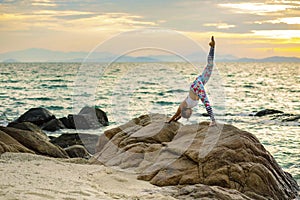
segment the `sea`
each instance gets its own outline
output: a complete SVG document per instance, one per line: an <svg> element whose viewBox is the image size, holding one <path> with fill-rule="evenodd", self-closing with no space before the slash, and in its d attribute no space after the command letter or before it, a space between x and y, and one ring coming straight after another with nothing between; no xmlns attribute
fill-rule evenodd
<svg viewBox="0 0 300 200"><path fill-rule="evenodd" d="M117 62L115 63L0 63L0 125L5 126L31 108L40 107L46 108L58 118L77 113L86 105L99 107L107 113L110 125L96 130L84 130L92 134L102 134L105 130L115 127L143 114L154 113L166 114L171 117L176 111L179 104L187 95L190 83L202 72L205 63L172 62L150 63L141 63ZM273 115L261 117L253 116L256 112L266 109L275 109L284 112L286 116L293 115L300 115L300 63L260 63L216 62L211 78L205 86L210 102L214 110L217 120L224 123L231 124L243 130L248 131L255 135L285 171L290 172L300 185L300 121L282 121L282 118ZM209 120L204 107L201 103L194 109L192 117L188 120L181 118L180 123L187 124L196 123ZM56 135L73 130L61 130L53 133L48 132L47 135Z"/></svg>

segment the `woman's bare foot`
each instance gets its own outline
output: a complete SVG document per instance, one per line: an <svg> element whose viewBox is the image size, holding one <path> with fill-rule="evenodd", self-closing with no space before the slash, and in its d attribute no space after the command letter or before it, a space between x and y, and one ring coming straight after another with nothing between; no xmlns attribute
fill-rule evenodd
<svg viewBox="0 0 300 200"><path fill-rule="evenodd" d="M214 126L218 126L217 125L216 121L211 121L209 125L210 127Z"/></svg>

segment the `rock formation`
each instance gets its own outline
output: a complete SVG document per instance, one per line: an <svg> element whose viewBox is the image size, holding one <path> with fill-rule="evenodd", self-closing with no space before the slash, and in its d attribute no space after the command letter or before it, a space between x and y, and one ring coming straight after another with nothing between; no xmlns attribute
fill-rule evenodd
<svg viewBox="0 0 300 200"><path fill-rule="evenodd" d="M62 149L60 147L56 146L40 135L40 133L35 132L26 130L18 129L11 127L1 127L0 125L0 131L4 132L7 136L8 135L19 143L23 146L38 154L43 155L49 156L51 157L66 158L68 157L67 153Z"/></svg>
<svg viewBox="0 0 300 200"><path fill-rule="evenodd" d="M57 120L56 116L46 109L44 108L32 108L27 111L15 120L7 125L11 127L16 127L19 123L29 122L38 126L43 130L53 132L58 130L67 128L68 129L96 129L102 126L108 126L109 124L108 119L106 113L102 110L98 108L94 107L85 107L77 114L70 114L66 117L63 117Z"/></svg>
<svg viewBox="0 0 300 200"><path fill-rule="evenodd" d="M17 123L26 122L30 122L39 126L50 121L50 120L55 119L55 117L51 112L44 108L31 108L23 114L13 122L12 122L13 124Z"/></svg>
<svg viewBox="0 0 300 200"><path fill-rule="evenodd" d="M14 127L0 127L0 154L7 152L20 152L38 154L47 156L52 157L62 158L66 158L70 157L73 158L77 157L89 159L94 152L95 154L95 147L97 142L98 136L94 134L90 134L84 133L81 134L77 133L63 133L58 137L54 137L50 140L48 136L37 126L29 122L20 122L22 123L12 124L10 125Z"/></svg>
<svg viewBox="0 0 300 200"><path fill-rule="evenodd" d="M20 143L16 140L4 132L2 131L0 131L0 154L7 152L16 152L29 153L33 153L35 152L27 148Z"/></svg>
<svg viewBox="0 0 300 200"><path fill-rule="evenodd" d="M165 115L155 114L150 115L144 115L116 128L111 129L100 135L93 160L108 166L113 166L125 170L133 171L139 174L137 178L148 181L155 185L161 186L182 185L180 186L192 185L195 187L189 189L188 193L192 194L197 184L202 184L208 186L216 186L227 189L233 189L239 193L250 198L257 199L292 199L296 197L299 187L296 182L289 173L283 171L275 160L254 135L248 132L239 129L231 125L223 124L217 124L219 126L209 127L207 122L189 125L184 126L178 122L166 123L167 119Z"/></svg>

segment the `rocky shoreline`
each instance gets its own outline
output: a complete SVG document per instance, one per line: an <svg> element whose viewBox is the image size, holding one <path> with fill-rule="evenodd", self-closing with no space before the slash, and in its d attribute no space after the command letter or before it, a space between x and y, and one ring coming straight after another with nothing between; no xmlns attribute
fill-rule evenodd
<svg viewBox="0 0 300 200"><path fill-rule="evenodd" d="M96 107L89 107L85 106L87 107L82 108L78 114L70 114L66 117L58 118L48 110L44 108L32 108L27 111L15 120L7 125L10 127L14 127L19 124L23 122L29 122L36 125L42 129L42 130L49 131L53 132L62 129L95 129L99 128L103 126L108 126L109 124L108 119L106 113L102 110Z"/></svg>
<svg viewBox="0 0 300 200"><path fill-rule="evenodd" d="M6 127L0 127L0 160L3 167L10 162L7 156L18 157L26 156L35 154L45 156L45 160L55 158L59 162L66 162L77 158L80 163L93 168L98 165L100 171L116 168L120 176L126 176L133 173L137 175L134 181L142 180L153 184L149 190L143 189L145 195L138 198L143 199L152 198L154 194L158 199L162 197L166 199L200 199L205 198L218 199L296 199L299 194L299 187L297 183L289 173L283 171L272 156L253 134L239 129L231 125L223 124L210 128L206 122L186 126L176 122L170 124L166 123L167 116L159 114L144 115L133 119L127 123L115 128L106 131L101 135L74 133L65 133L56 138L49 138L42 130L46 124L56 125L59 120L63 125L63 120L57 119L50 113L44 110L32 109L31 112L25 113ZM97 115L94 108L83 108L77 119L84 119L84 128L95 128L108 124L107 116L100 110L101 115ZM41 115L28 115L33 112L44 113ZM125 195L123 199L130 199L134 197ZM21 166L28 164L25 160L24 163L17 163ZM35 119L36 123L27 119ZM73 163L69 165L79 165Z"/></svg>

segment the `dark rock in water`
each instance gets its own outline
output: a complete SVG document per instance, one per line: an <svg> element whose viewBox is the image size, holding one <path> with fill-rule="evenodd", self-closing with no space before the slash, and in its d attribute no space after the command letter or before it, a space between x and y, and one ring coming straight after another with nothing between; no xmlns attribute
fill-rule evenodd
<svg viewBox="0 0 300 200"><path fill-rule="evenodd" d="M44 138L45 140L49 140L48 136L41 130L41 128L34 124L30 122L22 122L20 123L13 123L8 125L8 127L11 127L19 129L26 130L37 133L38 134Z"/></svg>
<svg viewBox="0 0 300 200"><path fill-rule="evenodd" d="M63 158L67 158L68 156L66 152L64 150L57 146L51 143L39 134L35 132L8 127L1 127L0 125L0 130L4 132L16 140L21 144L27 148L33 151L38 154L44 155L52 157Z"/></svg>
<svg viewBox="0 0 300 200"><path fill-rule="evenodd" d="M98 108L94 107L89 107L85 106L87 107L82 108L78 115L83 115L89 119L89 122L92 122L92 127L99 127L99 126L98 122L99 124L100 122L101 126L108 126L109 124L109 122L106 113L102 110Z"/></svg>
<svg viewBox="0 0 300 200"><path fill-rule="evenodd" d="M50 112L46 109L42 108L32 108L23 114L17 119L7 125L10 127L16 126L14 125L24 122L29 122L34 124L38 126L42 129L48 131L55 131L66 128L71 129L95 129L99 128L103 126L108 126L109 124L107 116L105 112L98 108L92 107L83 107L78 115L71 114L65 117L58 119Z"/></svg>
<svg viewBox="0 0 300 200"><path fill-rule="evenodd" d="M50 135L48 136L50 140L54 140L56 137L57 139L57 137Z"/></svg>
<svg viewBox="0 0 300 200"><path fill-rule="evenodd" d="M105 112L98 108L90 107L84 107L77 115L71 114L66 118L62 118L61 120L65 125L67 128L78 129L96 129L101 127L102 126L108 126L109 124L108 119Z"/></svg>
<svg viewBox="0 0 300 200"><path fill-rule="evenodd" d="M85 147L88 151L89 153L93 154L95 153L95 149L98 138L98 136L93 134L89 134L81 133L83 134L73 133L64 133L58 137L51 140L50 142L63 148L66 148L70 146L77 145L81 145Z"/></svg>
<svg viewBox="0 0 300 200"><path fill-rule="evenodd" d="M70 129L75 129L74 122L72 124L71 121L66 117L61 117L63 118L59 118L59 119L65 127L65 128Z"/></svg>
<svg viewBox="0 0 300 200"><path fill-rule="evenodd" d="M289 117L282 120L284 122L293 122L294 121L295 122L300 120L300 115L295 115L297 116L289 116Z"/></svg>
<svg viewBox="0 0 300 200"><path fill-rule="evenodd" d="M86 150L84 146L80 145L75 145L68 147L64 149L68 154L70 158L77 158L75 157L85 158L87 159L91 157L87 150Z"/></svg>
<svg viewBox="0 0 300 200"><path fill-rule="evenodd" d="M168 119L165 115L151 114L136 118L125 124L110 130L99 136L97 148L97 153L93 156L92 160L105 164L107 166L114 166L126 170L134 171L138 173L138 178L159 186L184 185L188 185L203 184L209 186L218 186L230 193L228 189L234 189L239 196L241 192L243 198L235 198L238 199L251 199L268 199L283 200L296 198L299 188L296 182L289 173L283 171L271 155L253 134L239 129L231 125L217 124L219 126L209 127L209 122L203 122L199 124L186 125L184 126L177 122L165 123ZM198 196L203 195L195 188L188 188L187 194ZM212 187L213 191L208 191L212 195L207 198L220 199ZM233 199L229 195L227 199Z"/></svg>
<svg viewBox="0 0 300 200"><path fill-rule="evenodd" d="M206 117L210 116L206 113L202 113L201 115Z"/></svg>
<svg viewBox="0 0 300 200"><path fill-rule="evenodd" d="M53 119L55 119L55 117L51 112L46 109L42 108L31 108L23 114L17 119L13 122L12 123L30 122L39 126Z"/></svg>
<svg viewBox="0 0 300 200"><path fill-rule="evenodd" d="M271 109L266 109L262 110L256 113L254 116L259 116L259 117L272 114L283 113L282 111Z"/></svg>
<svg viewBox="0 0 300 200"><path fill-rule="evenodd" d="M55 131L66 128L62 122L58 119L53 119L45 123L41 126L41 129L48 131L54 132Z"/></svg>
<svg viewBox="0 0 300 200"><path fill-rule="evenodd" d="M69 116L68 114L68 119L70 123L72 128L75 129L91 129L91 127L88 121L85 116L81 115L76 115L70 114Z"/></svg>
<svg viewBox="0 0 300 200"><path fill-rule="evenodd" d="M31 150L27 148L20 143L16 140L4 132L2 131L0 131L0 154L7 152L16 152L29 153L33 153L34 155L34 151Z"/></svg>

